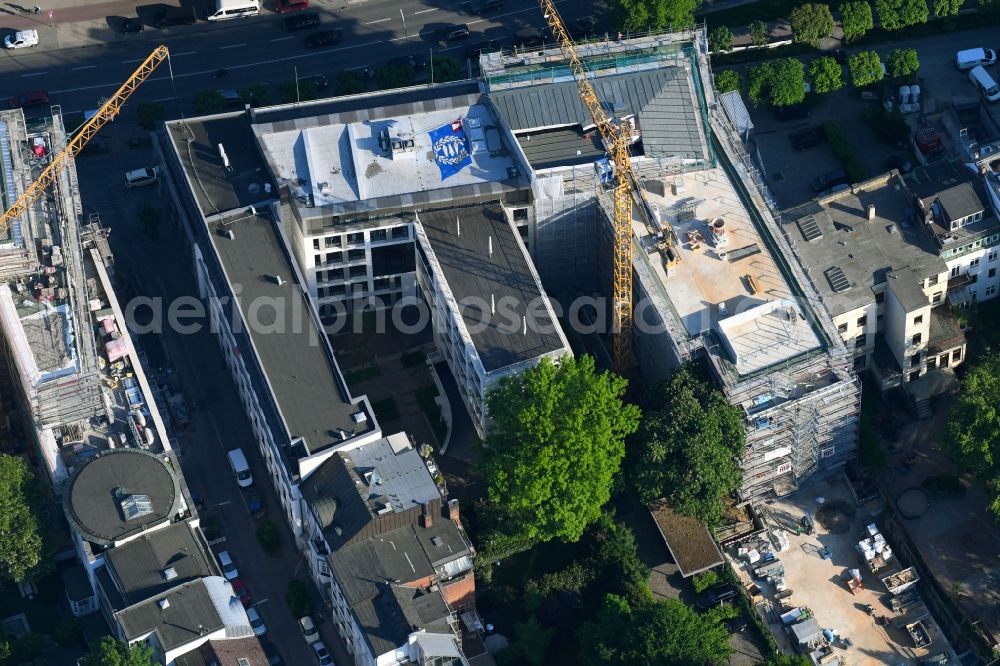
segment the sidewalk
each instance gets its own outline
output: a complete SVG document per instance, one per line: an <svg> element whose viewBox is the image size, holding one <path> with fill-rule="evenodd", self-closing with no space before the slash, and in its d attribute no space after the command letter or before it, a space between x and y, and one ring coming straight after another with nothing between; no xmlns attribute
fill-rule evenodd
<svg viewBox="0 0 1000 666"><path fill-rule="evenodd" d="M106 25L106 20L108 16L131 17L136 15L137 8L149 4L179 6L180 2L174 1L150 3L139 3L132 0L116 0L105 2L79 4L79 0L42 0L40 13L36 15L31 13L32 4L22 4L7 2L0 3L0 25L13 30L33 28L38 29L66 24L99 20ZM22 6L26 11L21 11Z"/></svg>

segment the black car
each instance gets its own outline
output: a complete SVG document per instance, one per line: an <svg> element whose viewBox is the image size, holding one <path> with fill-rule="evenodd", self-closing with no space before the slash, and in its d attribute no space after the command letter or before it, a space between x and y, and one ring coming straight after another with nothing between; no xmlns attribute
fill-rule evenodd
<svg viewBox="0 0 1000 666"><path fill-rule="evenodd" d="M325 75L319 74L318 75L304 76L298 78L300 84L313 84L318 92L327 89L329 86L329 80Z"/></svg>
<svg viewBox="0 0 1000 666"><path fill-rule="evenodd" d="M339 28L332 30L326 30L313 33L308 36L305 41L305 46L309 48L318 48L333 45L339 43L342 39L342 32Z"/></svg>
<svg viewBox="0 0 1000 666"><path fill-rule="evenodd" d="M282 24L286 31L291 31L302 30L312 28L320 25L320 16L316 13L297 13L283 19Z"/></svg>
<svg viewBox="0 0 1000 666"><path fill-rule="evenodd" d="M474 13L479 14L494 10L499 10L503 5L503 0L477 0L472 3L471 8Z"/></svg>
<svg viewBox="0 0 1000 666"><path fill-rule="evenodd" d="M448 41L466 39L471 35L467 25L463 24L455 24L446 27L441 30L441 35L443 39Z"/></svg>
<svg viewBox="0 0 1000 666"><path fill-rule="evenodd" d="M545 33L534 28L523 28L516 33L515 38L515 47L521 49L529 49L541 47L545 41Z"/></svg>
<svg viewBox="0 0 1000 666"><path fill-rule="evenodd" d="M189 25L196 23L197 18L193 7L173 7L157 13L152 22L155 27L159 29L166 27Z"/></svg>
<svg viewBox="0 0 1000 666"><path fill-rule="evenodd" d="M791 139L794 146L797 150L802 151L825 143L826 139L825 133L819 128L813 127L797 132L791 135Z"/></svg>
<svg viewBox="0 0 1000 666"><path fill-rule="evenodd" d="M142 33L144 30L144 26L139 18L127 18L122 20L120 27L121 34L138 33Z"/></svg>
<svg viewBox="0 0 1000 666"><path fill-rule="evenodd" d="M710 588L698 597L696 602L699 607L704 610L726 603L731 603L737 598L738 592L734 584L726 583L721 583Z"/></svg>
<svg viewBox="0 0 1000 666"><path fill-rule="evenodd" d="M849 178L843 170L835 170L817 176L811 183L811 188L816 192L821 192L829 190L836 186L849 184Z"/></svg>

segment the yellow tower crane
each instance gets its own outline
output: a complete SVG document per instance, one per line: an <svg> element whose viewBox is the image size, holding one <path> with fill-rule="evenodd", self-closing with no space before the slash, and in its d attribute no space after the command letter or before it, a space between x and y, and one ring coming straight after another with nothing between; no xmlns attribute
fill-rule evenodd
<svg viewBox="0 0 1000 666"><path fill-rule="evenodd" d="M600 134L614 168L613 210L613 357L618 372L625 372L630 362L632 319L632 214L634 177L629 156L629 146L631 142L631 128L628 123L616 123L608 116L596 92L587 77L586 70L553 0L539 0L540 7L548 24L552 37L558 44L573 74L581 98L585 104Z"/></svg>
<svg viewBox="0 0 1000 666"><path fill-rule="evenodd" d="M6 211L0 219L0 234L4 233L18 217L24 214L30 205L42 195L66 166L69 160L75 157L101 128L116 117L127 99L169 55L168 47L160 45L151 53L116 92L104 103L93 117L82 126L77 134L67 144L64 149L52 158L49 164L38 177Z"/></svg>

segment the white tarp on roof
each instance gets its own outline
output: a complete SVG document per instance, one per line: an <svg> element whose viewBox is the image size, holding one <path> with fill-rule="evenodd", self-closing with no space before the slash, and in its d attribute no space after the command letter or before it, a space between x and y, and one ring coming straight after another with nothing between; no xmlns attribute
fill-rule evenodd
<svg viewBox="0 0 1000 666"><path fill-rule="evenodd" d="M727 117L737 130L742 134L746 133L754 128L748 111L741 96L739 90L734 90L718 96Z"/></svg>

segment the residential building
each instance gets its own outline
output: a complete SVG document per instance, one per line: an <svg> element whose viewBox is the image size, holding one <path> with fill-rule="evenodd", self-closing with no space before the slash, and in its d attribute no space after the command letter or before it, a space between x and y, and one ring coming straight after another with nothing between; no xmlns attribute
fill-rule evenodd
<svg viewBox="0 0 1000 666"><path fill-rule="evenodd" d="M329 457L301 486L307 510L308 559L313 577L333 605L332 617L356 664L386 666L419 663L475 664L489 661L477 631L481 625L475 610L474 551L459 520L457 499L445 504L441 490L430 476L435 463L422 459L403 432Z"/></svg>

